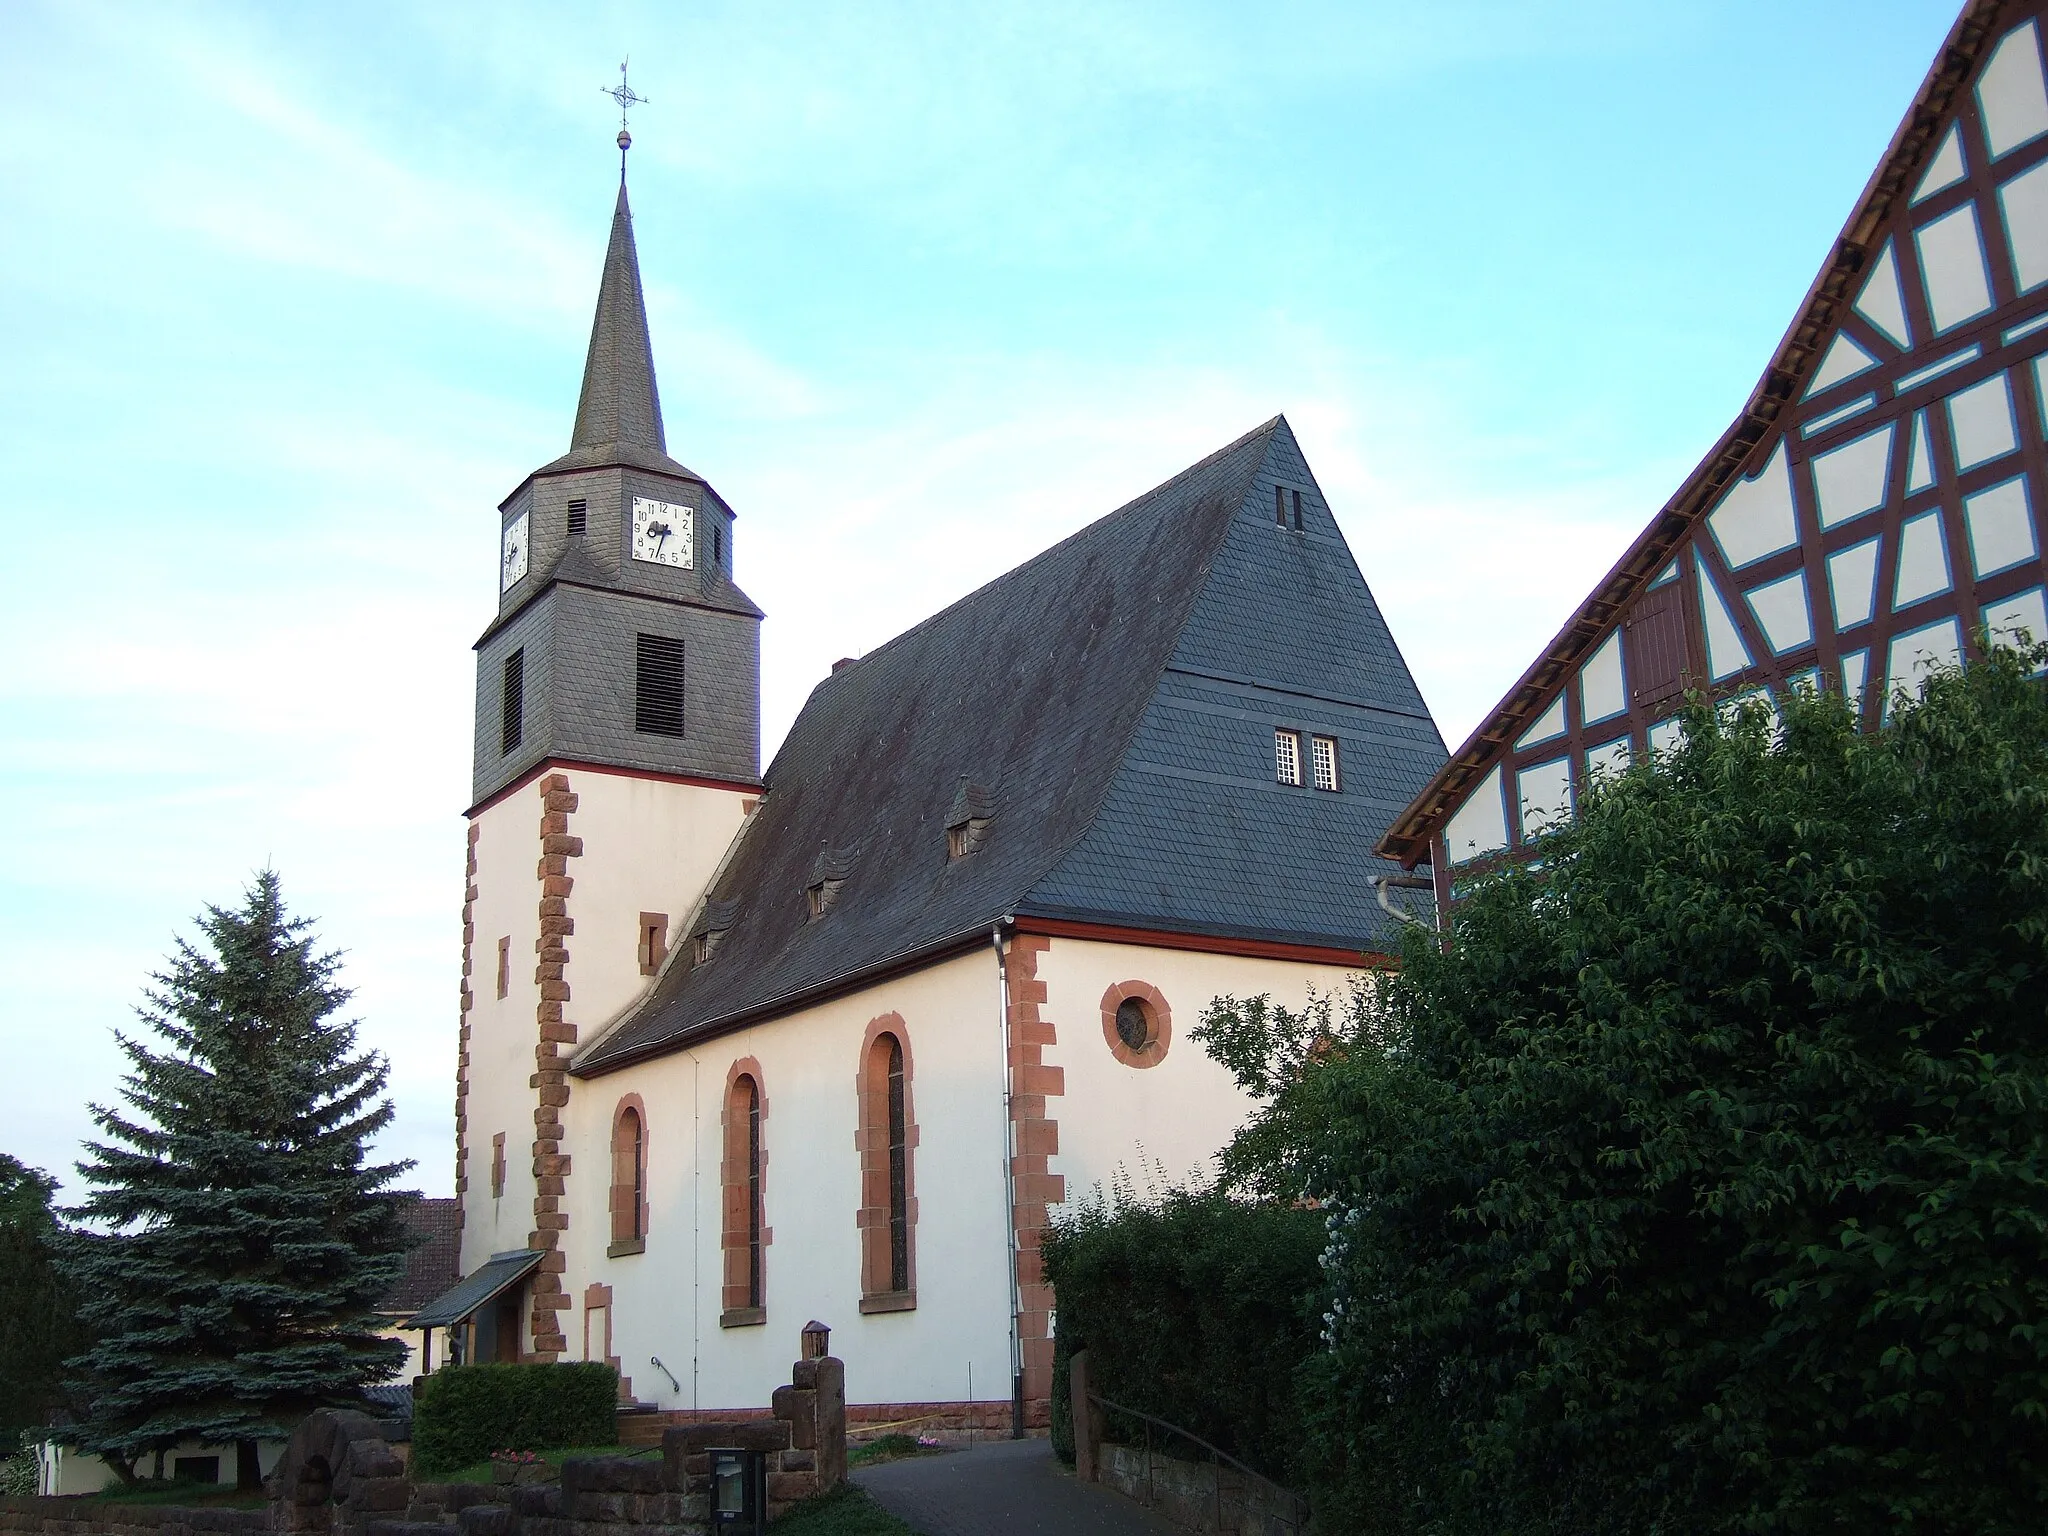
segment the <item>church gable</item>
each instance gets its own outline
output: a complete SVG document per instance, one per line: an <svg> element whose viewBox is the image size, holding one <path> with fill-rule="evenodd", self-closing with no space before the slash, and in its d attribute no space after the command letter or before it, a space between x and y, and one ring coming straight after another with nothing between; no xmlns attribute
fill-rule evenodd
<svg viewBox="0 0 2048 1536"><path fill-rule="evenodd" d="M1088 828L1155 690L1230 520L1243 505L1277 423L1268 424L819 683L766 775L767 791L708 896L731 913L713 956L696 966L679 954L644 1002L578 1057L578 1071L602 1070L663 1049L693 1034L774 1012L803 997L986 940L989 931Z"/></svg>
<svg viewBox="0 0 2048 1536"><path fill-rule="evenodd" d="M1508 696L1395 823L1379 850L1412 865L1435 849L1438 869L1515 849L1570 812L1591 777L1671 740L1678 701L1689 686L1738 695L1808 682L1846 690L1875 722L1893 688L1913 685L1928 665L1978 654L1978 631L2047 633L2042 558L2044 351L2048 351L2048 69L2044 69L2041 5L1969 4L1746 411Z"/></svg>
<svg viewBox="0 0 2048 1536"><path fill-rule="evenodd" d="M1290 429L1282 420L1228 529L1103 805L1084 836L1024 900L1019 911L1044 917L1193 933L1238 934L1332 948L1393 948L1392 927L1367 880L1372 860L1359 857L1445 758L1441 737ZM1296 753L1295 773L1284 775L1281 752Z"/></svg>

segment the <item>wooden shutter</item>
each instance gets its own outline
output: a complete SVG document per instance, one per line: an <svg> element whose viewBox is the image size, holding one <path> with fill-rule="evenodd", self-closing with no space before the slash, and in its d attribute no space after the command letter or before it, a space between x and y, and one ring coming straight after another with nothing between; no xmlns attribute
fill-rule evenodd
<svg viewBox="0 0 2048 1536"><path fill-rule="evenodd" d="M1699 669L1693 655L1684 597L1683 579L1668 582L1645 593L1632 608L1624 622L1627 667L1632 681L1632 701L1636 709L1650 711L1676 698Z"/></svg>

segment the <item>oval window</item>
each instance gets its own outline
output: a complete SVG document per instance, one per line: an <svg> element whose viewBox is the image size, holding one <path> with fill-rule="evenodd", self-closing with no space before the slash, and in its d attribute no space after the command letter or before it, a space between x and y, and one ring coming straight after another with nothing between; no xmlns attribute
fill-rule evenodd
<svg viewBox="0 0 2048 1536"><path fill-rule="evenodd" d="M1138 998L1127 998L1117 1005L1115 1020L1117 1034L1124 1044L1133 1051L1142 1051L1151 1040L1152 1027L1144 1005Z"/></svg>

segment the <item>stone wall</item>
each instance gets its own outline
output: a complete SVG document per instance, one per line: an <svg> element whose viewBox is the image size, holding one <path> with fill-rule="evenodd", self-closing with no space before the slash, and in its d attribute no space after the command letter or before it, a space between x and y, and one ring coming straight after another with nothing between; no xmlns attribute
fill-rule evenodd
<svg viewBox="0 0 2048 1536"><path fill-rule="evenodd" d="M79 1498L0 1497L0 1532L12 1536L267 1536L271 1529L269 1511L261 1509L189 1508L120 1505Z"/></svg>
<svg viewBox="0 0 2048 1536"><path fill-rule="evenodd" d="M1176 1525L1193 1531L1225 1533L1229 1536L1295 1536L1304 1522L1299 1501L1294 1495L1212 1462L1191 1462L1142 1449L1105 1442L1096 1449L1099 1481L1124 1495L1145 1504Z"/></svg>

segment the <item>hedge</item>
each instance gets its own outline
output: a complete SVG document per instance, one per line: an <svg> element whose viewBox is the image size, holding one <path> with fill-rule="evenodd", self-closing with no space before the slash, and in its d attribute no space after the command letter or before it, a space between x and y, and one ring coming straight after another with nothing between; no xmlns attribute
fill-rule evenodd
<svg viewBox="0 0 2048 1536"><path fill-rule="evenodd" d="M1095 1392L1195 1433L1275 1479L1287 1481L1301 1430L1293 1379L1302 1361L1317 1348L1324 1222L1315 1211L1240 1200L1216 1191L1171 1190L1160 1196L1085 1205L1046 1234L1045 1268L1058 1296L1053 1433L1056 1450L1072 1458L1065 1366L1072 1353L1087 1348Z"/></svg>
<svg viewBox="0 0 2048 1536"><path fill-rule="evenodd" d="M618 1402L618 1372L602 1363L539 1364L491 1363L443 1368L426 1378L416 1399L413 1426L413 1454L416 1471L430 1476L475 1464L499 1450L536 1451L613 1443Z"/></svg>

